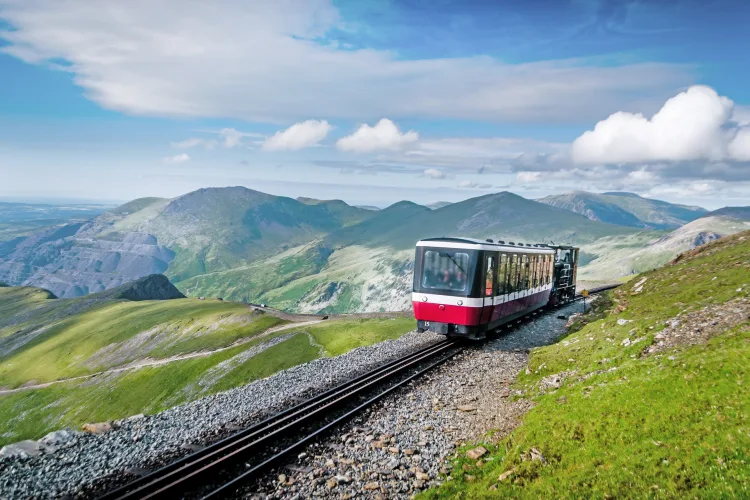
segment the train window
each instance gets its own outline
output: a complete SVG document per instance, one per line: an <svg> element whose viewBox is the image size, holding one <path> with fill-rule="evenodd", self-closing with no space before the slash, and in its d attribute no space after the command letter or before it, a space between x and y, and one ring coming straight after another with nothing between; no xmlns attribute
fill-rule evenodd
<svg viewBox="0 0 750 500"><path fill-rule="evenodd" d="M524 291L527 287L528 265L528 257L525 255L520 255L519 283L519 291Z"/></svg>
<svg viewBox="0 0 750 500"><path fill-rule="evenodd" d="M486 256L486 264L485 287L485 297L492 297L493 295L495 279L495 257L490 255Z"/></svg>
<svg viewBox="0 0 750 500"><path fill-rule="evenodd" d="M545 255L539 255L538 258L537 273L537 277L538 281L537 286L541 286L544 285L545 277Z"/></svg>
<svg viewBox="0 0 750 500"><path fill-rule="evenodd" d="M498 257L498 267L496 287L496 295L501 295L505 293L505 277L507 262L507 254L500 253Z"/></svg>
<svg viewBox="0 0 750 500"><path fill-rule="evenodd" d="M467 271L469 268L469 254L450 250L427 250L424 255L422 285L423 288L444 290L461 291L466 291L468 287L468 280Z"/></svg>
<svg viewBox="0 0 750 500"><path fill-rule="evenodd" d="M526 259L526 270L527 268L525 283L525 287L527 290L531 288L532 284L532 275L533 271L532 260L532 256L527 254Z"/></svg>
<svg viewBox="0 0 750 500"><path fill-rule="evenodd" d="M506 293L511 293L516 290L517 270L517 255L510 255L508 263L508 269L506 285Z"/></svg>
<svg viewBox="0 0 750 500"><path fill-rule="evenodd" d="M552 279L553 271L554 267L553 256L548 254L547 259L547 284L550 284Z"/></svg>
<svg viewBox="0 0 750 500"><path fill-rule="evenodd" d="M535 255L531 258L533 258L533 288L535 288L539 286L539 279L540 257L539 255Z"/></svg>

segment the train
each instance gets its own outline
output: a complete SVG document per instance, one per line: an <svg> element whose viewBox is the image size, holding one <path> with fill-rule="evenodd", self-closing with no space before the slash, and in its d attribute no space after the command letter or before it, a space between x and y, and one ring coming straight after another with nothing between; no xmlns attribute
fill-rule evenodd
<svg viewBox="0 0 750 500"><path fill-rule="evenodd" d="M569 302L575 298L576 282L579 248L573 246L546 244L534 244L453 237L421 239L416 244L412 298L414 314L419 332L430 331L452 337L461 337L476 340L485 338L487 333L497 330L505 324L540 309Z"/></svg>

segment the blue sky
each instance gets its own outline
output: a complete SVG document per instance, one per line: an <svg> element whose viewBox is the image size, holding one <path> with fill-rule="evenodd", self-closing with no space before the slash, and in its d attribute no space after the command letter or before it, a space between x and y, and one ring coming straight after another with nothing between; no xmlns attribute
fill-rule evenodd
<svg viewBox="0 0 750 500"><path fill-rule="evenodd" d="M531 198L574 189L634 191L647 196L710 207L745 205L750 197L750 59L746 56L750 3L739 1L395 1L220 1L210 5L195 0L111 2L95 9L91 1L0 0L0 197L39 197L126 200L141 196L174 196L205 186L241 185L281 195L344 199L350 203L384 205L406 198L421 203L458 200L506 189Z"/></svg>

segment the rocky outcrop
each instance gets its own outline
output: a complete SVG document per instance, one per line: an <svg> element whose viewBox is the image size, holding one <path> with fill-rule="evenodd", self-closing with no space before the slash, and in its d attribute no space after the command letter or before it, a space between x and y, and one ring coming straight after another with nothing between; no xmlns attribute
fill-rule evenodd
<svg viewBox="0 0 750 500"><path fill-rule="evenodd" d="M61 298L76 297L107 290L145 275L163 273L175 256L175 252L158 244L156 236L141 232L116 233L104 238L99 236L94 237L91 223L85 226L78 224L43 232L16 243L12 249L6 249L5 255L0 255L0 279L12 285L26 285L46 288Z"/></svg>
<svg viewBox="0 0 750 500"><path fill-rule="evenodd" d="M111 299L122 299L134 301L151 300L168 300L172 299L185 298L185 296L172 284L167 277L161 274L153 274L109 290L99 295Z"/></svg>

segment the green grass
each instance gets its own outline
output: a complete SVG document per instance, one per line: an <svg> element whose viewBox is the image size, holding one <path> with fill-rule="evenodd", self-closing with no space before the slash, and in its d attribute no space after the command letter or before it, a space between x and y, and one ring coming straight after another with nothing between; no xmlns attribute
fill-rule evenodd
<svg viewBox="0 0 750 500"><path fill-rule="evenodd" d="M219 390L224 390L244 384L249 381L263 378L285 369L308 362L319 357L318 347L312 345L307 335L301 333L295 335L289 339L270 347L261 353L255 356L249 361L242 364L225 375L215 387Z"/></svg>
<svg viewBox="0 0 750 500"><path fill-rule="evenodd" d="M266 294L272 294L280 288L299 279L318 273L327 263L332 250L324 245L315 244L287 252L280 260L278 256L268 259L262 259L250 265L219 272L198 275L177 283L178 289L191 296L203 295L211 297L221 297L225 299L250 302L260 302L265 300ZM170 272L175 272L176 264L170 267Z"/></svg>
<svg viewBox="0 0 750 500"><path fill-rule="evenodd" d="M352 349L399 337L415 328L415 322L413 318L403 317L391 318L393 319L384 318L341 320L326 322L311 326L305 328L324 349L328 356L335 356L347 352Z"/></svg>
<svg viewBox="0 0 750 500"><path fill-rule="evenodd" d="M559 343L532 351L528 374L521 373L517 384L535 403L518 428L507 438L496 443L488 436L491 460L482 467L467 466L476 480L467 483L462 468L467 461L460 449L454 470L462 472L438 488L424 493L421 498L536 498L699 497L714 498L747 497L750 493L750 396L746 388L750 341L750 321L746 321L700 345L676 347L660 355L639 356L669 319L686 310L694 311L739 297L747 297L750 286L750 233L744 233L744 242L735 237L712 245L696 258L639 276L648 278L641 294L630 295L631 284L611 295L619 307L600 319L595 318ZM567 378L559 389L544 393L538 389L542 377L575 370L575 375ZM527 459L531 447L540 450L547 463ZM625 348L621 343L625 338L646 338ZM516 471L508 479L498 482L499 474L512 470ZM618 326L617 319L632 321Z"/></svg>
<svg viewBox="0 0 750 500"><path fill-rule="evenodd" d="M107 303L83 313L66 317L53 325L44 333L4 358L0 359L0 386L15 387L30 381L44 382L88 374L149 356L164 357L194 351L224 347L241 338L254 336L272 326L283 323L279 318L255 314L242 304L209 300L179 299L175 300ZM99 350L111 344L120 344L116 361L99 362L89 359ZM132 347L126 342L140 334L142 342ZM6 336L15 327L0 330ZM37 300L33 295L28 300Z"/></svg>
<svg viewBox="0 0 750 500"><path fill-rule="evenodd" d="M239 386L270 375L281 369L313 359L310 354L316 355L316 348L310 345L306 335L297 335L253 357L207 387L197 390L198 384L211 368L256 345L257 341L208 356L172 362L166 365L147 367L111 375L104 375L83 383L65 382L45 388L24 391L0 396L0 445L24 439L34 439L61 427L80 427L83 423L112 420L140 413L155 413L202 396ZM304 350L300 343L307 343L308 349Z"/></svg>
<svg viewBox="0 0 750 500"><path fill-rule="evenodd" d="M25 390L0 396L0 445L24 439L36 439L53 430L63 427L79 427L82 423L112 420L140 413L152 414L206 395L240 386L302 363L315 359L321 355L321 345L325 355L331 356L344 353L354 348L398 337L414 328L414 322L407 317L390 318L329 320L316 325L284 330L257 337L244 344L206 356L170 362L166 364L101 375L82 381L61 382L45 388ZM65 366L46 359L42 367L23 359L33 367L14 364L15 370L6 373L6 379L19 380L31 376L39 378L44 375L54 379L67 372ZM243 361L241 356L249 349L280 336L290 337ZM170 303L189 302L213 309L228 303L190 300L175 300ZM125 333L118 333L117 323L97 323L100 330L106 324L115 329L107 337L114 338ZM246 326L257 328L270 318L262 316ZM84 317L99 317L106 309L84 313ZM86 335L85 321L78 325L77 335ZM172 321L184 321L183 328L190 321L178 314ZM70 356L63 348L60 355ZM64 366L62 372L51 370ZM126 322L135 319L125 316Z"/></svg>

